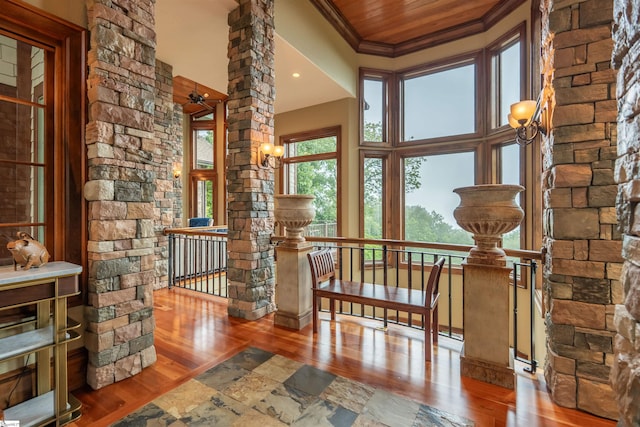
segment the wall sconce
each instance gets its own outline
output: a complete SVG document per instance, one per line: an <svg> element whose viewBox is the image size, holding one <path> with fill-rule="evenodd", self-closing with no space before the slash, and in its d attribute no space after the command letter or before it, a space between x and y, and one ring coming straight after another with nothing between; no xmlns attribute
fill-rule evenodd
<svg viewBox="0 0 640 427"><path fill-rule="evenodd" d="M541 107L541 102L539 97L538 101L529 100L525 100L512 104L510 108L510 112L508 119L510 126L516 130L516 142L522 146L527 145L533 141L539 132L546 135L547 130L546 119L547 114Z"/></svg>
<svg viewBox="0 0 640 427"><path fill-rule="evenodd" d="M176 179L180 178L182 169L182 165L178 162L174 162L173 165L173 171L172 169L174 179Z"/></svg>
<svg viewBox="0 0 640 427"><path fill-rule="evenodd" d="M280 167L281 163L282 156L284 155L284 147L279 145L274 145L270 143L261 143L259 150L260 154L260 158L259 163L264 167L271 166L272 168L276 168Z"/></svg>

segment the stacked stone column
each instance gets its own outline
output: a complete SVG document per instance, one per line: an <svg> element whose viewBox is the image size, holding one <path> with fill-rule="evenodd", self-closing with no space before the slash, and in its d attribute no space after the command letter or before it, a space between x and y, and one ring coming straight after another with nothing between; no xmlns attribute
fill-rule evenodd
<svg viewBox="0 0 640 427"><path fill-rule="evenodd" d="M183 128L183 110L181 105L173 102L173 81L172 66L156 59L155 135L159 144L154 156L161 165L157 168L158 175L163 178L157 181L155 198L156 204L155 231L158 241L156 248L156 287L167 287L168 263L168 238L163 233L164 227L182 227L182 183L181 178L173 178L173 163L183 164L182 134Z"/></svg>
<svg viewBox="0 0 640 427"><path fill-rule="evenodd" d="M637 24L640 20L640 11L636 0L614 0L614 18L616 23L613 33L614 44L613 64L618 70L617 88L618 108L618 158L616 164L616 179L618 183L618 217L620 221L620 229L623 234L623 255L625 260L622 275L624 294L615 311L615 321L617 332L614 343L615 356L611 379L620 413L620 426L630 427L640 425L640 226L640 209L638 203L640 199L640 108L639 98L640 78L640 29Z"/></svg>
<svg viewBox="0 0 640 427"><path fill-rule="evenodd" d="M233 316L254 320L275 310L274 289L274 253L270 240L273 228L273 170L258 166L258 149L262 142L273 142L275 83L274 58L274 0L239 0L239 6L229 14L230 32L229 36L228 137L227 180L228 200L228 270L229 298L228 313Z"/></svg>
<svg viewBox="0 0 640 427"><path fill-rule="evenodd" d="M88 324L85 334L85 342L89 357L87 383L96 389L136 374L157 360L153 342L154 321L153 312L153 291L156 280L156 250L160 211L155 199L171 186L166 182L168 169L163 163L163 155L154 131L156 99L154 0L87 0L88 22L91 38L88 60L88 100L89 120L86 133L88 163L88 180L85 186L85 197L88 201L89 236L88 249L88 304L85 317Z"/></svg>
<svg viewBox="0 0 640 427"><path fill-rule="evenodd" d="M617 230L615 210L617 189L613 171L616 154L616 73L610 66L612 47L611 30L613 17L612 0L556 1L544 0L542 4L543 15L543 64L551 64L551 76L548 80L555 90L555 108L551 133L543 139L544 242L548 255L544 268L544 282L547 334L547 359L545 375L553 400L561 406L576 408L607 418L617 418L617 411L608 377L613 362L614 312L615 304L621 301L620 271L622 266L620 234Z"/></svg>

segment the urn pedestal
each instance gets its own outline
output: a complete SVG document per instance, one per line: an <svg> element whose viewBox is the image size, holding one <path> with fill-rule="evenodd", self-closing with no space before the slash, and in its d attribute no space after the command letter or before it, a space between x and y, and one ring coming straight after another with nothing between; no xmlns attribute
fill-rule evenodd
<svg viewBox="0 0 640 427"><path fill-rule="evenodd" d="M460 206L454 210L454 216L461 227L472 233L476 244L463 264L464 286L464 344L461 356L461 374L476 379L511 389L515 389L515 377L513 369L513 357L509 344L509 278L511 269L506 267L506 259L504 251L498 246L504 234L518 227L525 214L516 202L516 197L524 188L520 186L495 184L459 188L454 190L461 198Z"/></svg>
<svg viewBox="0 0 640 427"><path fill-rule="evenodd" d="M301 329L310 324L312 320L312 308L311 275L307 257L307 253L313 250L313 246L305 240L302 234L304 228L312 222L315 216L315 210L312 203L315 197L308 195L276 195L274 215L276 222L285 227L285 241L276 248L277 258L277 265L275 297L277 310L273 320L276 325L292 329Z"/></svg>

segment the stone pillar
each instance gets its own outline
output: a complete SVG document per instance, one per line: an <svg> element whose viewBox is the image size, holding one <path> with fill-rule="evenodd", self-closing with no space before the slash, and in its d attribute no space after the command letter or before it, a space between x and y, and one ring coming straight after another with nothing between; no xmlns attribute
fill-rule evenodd
<svg viewBox="0 0 640 427"><path fill-rule="evenodd" d="M543 0L542 64L549 64L544 78L554 87L556 106L553 112L551 132L543 139L543 175L542 179L544 222L543 226L544 244L548 253L543 272L543 285L547 332L547 357L545 365L545 377L553 400L559 405L578 409L607 418L617 418L617 411L608 377L613 360L614 304L621 301L620 271L622 266L620 234L617 230L615 213L616 191L613 169L616 156L616 107L615 93L616 73L610 66L612 49L611 28L613 17L612 0L589 0L577 2L563 2Z"/></svg>
<svg viewBox="0 0 640 427"><path fill-rule="evenodd" d="M640 425L640 230L638 226L640 215L640 139L640 107L638 103L638 95L640 87L640 63L637 58L640 51L640 11L636 0L614 0L614 33L613 65L618 70L617 89L618 105L622 107L618 113L618 158L616 162L616 177L618 184L618 216L620 223L620 230L624 235L622 252L625 259L622 274L624 294L615 309L615 323L617 332L614 343L615 355L611 372L611 379L620 415L620 426L630 427Z"/></svg>
<svg viewBox="0 0 640 427"><path fill-rule="evenodd" d="M273 213L273 194L274 188L273 169L258 166L258 150L261 143L268 142L273 143L274 103L275 96L274 43L274 0L239 0L239 6L229 14L229 32L228 141L227 172L228 206L228 270L229 296L228 313L233 316L254 320L275 310L274 291L274 252L270 240L274 224Z"/></svg>
<svg viewBox="0 0 640 427"><path fill-rule="evenodd" d="M155 159L162 164L158 172L163 179L158 182L155 195L156 207L160 214L156 219L155 231L159 241L156 249L157 255L156 270L158 274L157 287L164 287L168 285L167 275L168 271L168 237L163 234L163 229L167 227L182 227L182 181L173 177L173 163L183 163L183 113L182 106L173 102L173 83L172 66L163 62L156 60L155 134L159 144Z"/></svg>
<svg viewBox="0 0 640 427"><path fill-rule="evenodd" d="M285 241L279 245L277 250L278 260L276 300L277 312L273 321L277 325L300 330L312 322L312 285L311 274L307 254L313 250L313 246L304 239L303 232L304 228L312 222L315 216L315 209L313 205L314 196L301 194L292 195L277 195L275 202L275 218L278 223L285 227Z"/></svg>
<svg viewBox="0 0 640 427"><path fill-rule="evenodd" d="M299 330L310 324L312 320L312 286L310 269L307 254L314 249L309 242L305 242L292 245L282 244L277 247L278 266L277 273L276 298L277 311L274 318L274 324L288 328Z"/></svg>
<svg viewBox="0 0 640 427"><path fill-rule="evenodd" d="M85 345L88 350L87 382L95 390L134 375L155 362L156 354L153 344L154 319L153 314L153 289L156 282L156 250L158 218L155 199L159 188L170 188L154 131L155 89L156 80L155 67L154 0L87 0L88 24L91 35L88 57L88 109L89 121L86 128L88 179L83 190L88 203L89 236L88 249L88 305L85 311L86 322Z"/></svg>
<svg viewBox="0 0 640 427"><path fill-rule="evenodd" d="M464 344L461 356L461 375L511 389L515 389L515 377L513 367L513 359L509 344L509 326L510 322L509 303L509 276L511 269L507 267L498 265L474 264L467 262L463 264L464 286Z"/></svg>
<svg viewBox="0 0 640 427"><path fill-rule="evenodd" d="M479 380L511 389L515 389L515 379L509 332L510 321L509 304L510 283L509 278L511 268L506 267L506 256L504 251L499 245L503 235L516 228L522 221L524 213L514 198L525 188L518 185L493 184L458 188L453 191L460 196L461 203L454 211L454 218L463 229L472 233L476 245L463 264L464 286L463 294L464 344L461 356L461 374Z"/></svg>

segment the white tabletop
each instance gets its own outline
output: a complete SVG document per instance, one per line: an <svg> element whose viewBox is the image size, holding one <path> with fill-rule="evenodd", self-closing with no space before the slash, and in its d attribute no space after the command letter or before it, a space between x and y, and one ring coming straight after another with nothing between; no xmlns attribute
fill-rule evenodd
<svg viewBox="0 0 640 427"><path fill-rule="evenodd" d="M9 266L0 268L0 285L7 285L27 281L51 278L63 276L76 275L82 273L82 266L64 261L54 261L39 267L33 267L26 271L19 268L17 271L14 271L13 266Z"/></svg>

